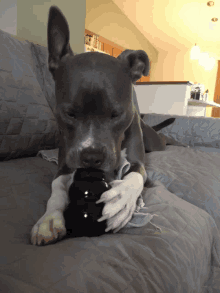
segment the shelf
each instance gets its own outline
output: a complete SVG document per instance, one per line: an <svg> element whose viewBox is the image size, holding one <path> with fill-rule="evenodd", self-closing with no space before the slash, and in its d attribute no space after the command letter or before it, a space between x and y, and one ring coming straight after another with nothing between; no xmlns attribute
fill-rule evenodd
<svg viewBox="0 0 220 293"><path fill-rule="evenodd" d="M94 48L91 46L86 44L84 45L85 47L86 52L99 52L104 54L111 55L101 50L99 50L95 48Z"/></svg>
<svg viewBox="0 0 220 293"><path fill-rule="evenodd" d="M188 105L191 106L207 107L219 107L220 109L220 104L210 101L205 101L207 102L203 101L190 99L189 101L188 99Z"/></svg>

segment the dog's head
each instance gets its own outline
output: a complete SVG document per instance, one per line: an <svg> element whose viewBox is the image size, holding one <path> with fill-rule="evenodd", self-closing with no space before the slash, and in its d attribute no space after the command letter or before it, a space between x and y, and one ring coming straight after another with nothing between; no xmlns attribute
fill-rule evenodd
<svg viewBox="0 0 220 293"><path fill-rule="evenodd" d="M124 50L117 58L101 53L86 53L75 55L70 48L69 39L69 29L67 21L60 10L56 7L52 6L49 13L48 30L49 69L52 74L55 81L56 93L56 116L66 150L66 163L70 169L76 169L82 167L93 167L101 169L107 172L111 172L119 167L122 142L126 137L126 132L131 124L136 110L132 100L133 84L143 75L148 75L149 69L149 60L147 54L143 51Z"/></svg>

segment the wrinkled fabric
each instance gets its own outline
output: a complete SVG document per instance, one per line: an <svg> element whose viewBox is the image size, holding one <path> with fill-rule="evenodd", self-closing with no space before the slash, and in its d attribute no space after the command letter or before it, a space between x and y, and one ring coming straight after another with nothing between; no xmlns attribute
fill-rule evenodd
<svg viewBox="0 0 220 293"><path fill-rule="evenodd" d="M86 237L67 239L62 240L52 245L41 247L31 246L30 241L30 231L39 218L45 213L47 202L51 195L51 183L57 170L57 165L37 157L19 159L0 163L0 182L1 186L0 201L0 229L2 237L0 243L0 292L30 293L79 292L123 292L178 293L193 292L197 293L220 292L220 248L219 229L210 213L196 206L201 200L195 192L190 195L194 198L194 204L189 203L168 190L160 181L167 183L175 180L171 178L178 169L181 175L181 179L187 178L187 172L194 180L201 181L197 171L193 172L191 165L180 154L176 162L173 155L180 151L180 147L173 147L172 151L168 148L163 152L164 160L170 163L160 163L162 152L155 152L145 158L149 163L151 169L148 175L150 182L148 187L143 190L143 200L150 215L158 214L150 221L161 228L161 232L154 229L149 223L141 227L124 228L115 234L106 234L99 237ZM171 187L187 195L189 191L181 182ZM193 158L193 152L184 148L184 154ZM169 173L169 169L164 168L164 164L173 168L173 173ZM213 175L208 173L203 178L211 179ZM211 193L210 200L214 200L217 195ZM199 159L195 153L194 162Z"/></svg>
<svg viewBox="0 0 220 293"><path fill-rule="evenodd" d="M54 82L47 66L47 49L41 46L38 46L27 41L20 41L14 38L7 33L0 30L0 126L0 160L4 161L21 157L36 155L39 150L46 149L52 149L58 147L58 129L53 110L55 102L55 89Z"/></svg>
<svg viewBox="0 0 220 293"><path fill-rule="evenodd" d="M186 144L192 147L202 147L215 148L220 149L220 118L204 117L197 117L174 115L164 115L152 113L150 114L145 114L143 119L149 126L153 126L169 118L177 118L172 124L167 127L163 128L160 132L178 141Z"/></svg>

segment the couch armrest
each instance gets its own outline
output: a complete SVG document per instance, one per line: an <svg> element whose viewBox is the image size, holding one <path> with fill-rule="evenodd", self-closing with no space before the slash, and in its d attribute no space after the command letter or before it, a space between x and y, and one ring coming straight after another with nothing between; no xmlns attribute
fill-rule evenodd
<svg viewBox="0 0 220 293"><path fill-rule="evenodd" d="M202 117L181 116L177 115L166 115L151 113L142 115L144 122L150 126L153 126L167 119L172 117L176 118L175 122L169 126L164 128L160 132L177 140L183 143L185 143L192 147L203 146L207 147L220 148L220 118Z"/></svg>

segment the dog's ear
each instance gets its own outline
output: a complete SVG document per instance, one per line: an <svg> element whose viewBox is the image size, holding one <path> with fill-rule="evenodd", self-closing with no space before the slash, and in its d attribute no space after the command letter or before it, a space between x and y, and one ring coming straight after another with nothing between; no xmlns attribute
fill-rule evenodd
<svg viewBox="0 0 220 293"><path fill-rule="evenodd" d="M125 50L116 58L127 63L130 69L131 77L133 83L134 83L139 79L143 76L142 75L146 76L149 74L150 64L148 56L145 51L141 50Z"/></svg>
<svg viewBox="0 0 220 293"><path fill-rule="evenodd" d="M49 13L48 24L47 34L48 42L48 48L49 54L48 61L49 69L52 74L54 74L55 70L59 67L59 62L64 55L69 54L74 55L70 47L69 42L69 28L68 23L66 19L58 7L54 6L51 6Z"/></svg>

